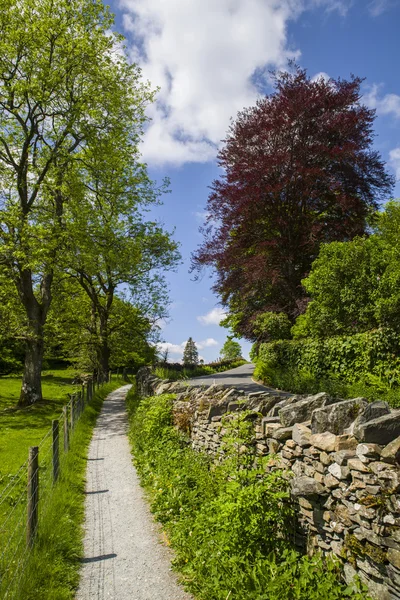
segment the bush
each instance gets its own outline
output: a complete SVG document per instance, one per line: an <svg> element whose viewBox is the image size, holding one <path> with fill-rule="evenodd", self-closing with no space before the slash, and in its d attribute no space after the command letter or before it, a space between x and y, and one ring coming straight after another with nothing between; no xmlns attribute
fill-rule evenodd
<svg viewBox="0 0 400 600"><path fill-rule="evenodd" d="M260 345L255 375L270 385L298 393L313 393L319 391L328 391L346 397L356 392L370 398L383 394L394 406L400 405L400 396L397 391L400 381L400 335L389 329L378 329L350 336L339 336L321 339L284 340Z"/></svg>
<svg viewBox="0 0 400 600"><path fill-rule="evenodd" d="M322 559L320 555L309 558L301 555L293 549L291 542L293 508L290 502L287 479L279 472L265 474L265 458L257 457L251 441L252 426L244 413L232 422L222 424L228 431L224 445L225 461L216 467L205 454L195 452L190 446L190 440L173 427L172 396L168 394L140 401L132 391L128 396L131 415L131 439L135 461L143 484L149 492L152 511L165 528L176 554L174 565L180 571L186 587L200 600L313 600L366 599L365 594L354 592L340 582L338 561Z"/></svg>

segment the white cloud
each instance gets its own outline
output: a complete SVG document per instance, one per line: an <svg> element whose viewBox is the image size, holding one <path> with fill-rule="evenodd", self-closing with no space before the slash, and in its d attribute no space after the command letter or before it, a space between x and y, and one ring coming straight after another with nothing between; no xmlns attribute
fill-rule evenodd
<svg viewBox="0 0 400 600"><path fill-rule="evenodd" d="M394 170L395 171L396 179L400 181L400 147L398 147L390 151L389 156L389 163Z"/></svg>
<svg viewBox="0 0 400 600"><path fill-rule="evenodd" d="M374 83L363 97L363 101L371 108L375 108L380 115L387 115L391 114L397 118L400 118L400 96L393 94L387 94L381 97L379 93L382 86Z"/></svg>
<svg viewBox="0 0 400 600"><path fill-rule="evenodd" d="M226 313L223 308L215 307L205 315L197 317L197 320L203 325L217 325L226 317Z"/></svg>
<svg viewBox="0 0 400 600"><path fill-rule="evenodd" d="M144 159L154 164L168 163L178 165L188 162L204 162L214 159L221 140L225 137L230 117L235 117L238 111L255 103L260 91L260 84L265 85L267 70L272 67L285 67L288 57L299 57L299 52L289 47L287 37L287 24L304 10L318 6L345 14L352 0L167 0L120 0L125 30L132 34L130 57L141 65L144 78L160 88L157 102L148 109L152 120L147 130L142 148Z"/></svg>
<svg viewBox="0 0 400 600"><path fill-rule="evenodd" d="M317 81L322 78L323 80L328 81L329 81L330 77L326 72L320 72L318 73L312 77L312 81L314 82Z"/></svg>
<svg viewBox="0 0 400 600"><path fill-rule="evenodd" d="M161 342L157 344L157 349L161 352L165 352L167 349L170 354L182 356L186 342L184 342L180 345L167 342Z"/></svg>
<svg viewBox="0 0 400 600"><path fill-rule="evenodd" d="M195 342L197 347L197 348L201 350L205 348L210 347L218 346L219 344L219 342L213 338L207 338L207 339L200 342Z"/></svg>
<svg viewBox="0 0 400 600"><path fill-rule="evenodd" d="M204 223L207 218L209 215L210 214L206 211L196 211L192 213L196 218L197 221L201 223Z"/></svg>
<svg viewBox="0 0 400 600"><path fill-rule="evenodd" d="M375 17L379 16L389 9L396 3L398 3L398 0L373 0L368 4L368 9L371 15Z"/></svg>
<svg viewBox="0 0 400 600"><path fill-rule="evenodd" d="M187 341L187 339L180 344L175 344L167 342L161 342L157 344L157 348L160 352L164 352L168 349L169 354L182 357ZM203 350L205 348L217 346L219 345L219 342L213 338L208 338L199 342L195 342L196 346L199 350Z"/></svg>

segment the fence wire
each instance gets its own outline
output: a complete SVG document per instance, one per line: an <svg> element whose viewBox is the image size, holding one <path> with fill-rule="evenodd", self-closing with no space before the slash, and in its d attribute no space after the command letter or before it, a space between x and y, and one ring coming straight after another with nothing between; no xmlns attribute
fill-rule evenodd
<svg viewBox="0 0 400 600"><path fill-rule="evenodd" d="M63 411L56 420L58 424L58 434L53 433L52 426L38 444L38 469L31 469L31 480L27 481L30 470L29 460L22 465L6 486L0 493L0 600L20 600L20 590L28 564L30 553L36 539L44 527L51 501L54 488L61 473L66 451L63 432L67 431L68 439L72 438L75 426L82 414L88 398L88 388L85 388L84 400L81 392L72 396L67 405L67 412ZM58 470L54 467L55 447L58 447ZM38 492L32 494L32 487L38 479ZM29 515L34 515L33 521L29 519ZM65 416L67 416L66 429L65 428Z"/></svg>

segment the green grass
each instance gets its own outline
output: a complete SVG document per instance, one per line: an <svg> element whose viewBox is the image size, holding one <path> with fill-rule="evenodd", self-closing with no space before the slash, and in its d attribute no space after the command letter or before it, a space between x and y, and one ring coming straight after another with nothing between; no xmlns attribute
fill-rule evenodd
<svg viewBox="0 0 400 600"><path fill-rule="evenodd" d="M27 460L29 447L37 444L47 432L51 426L51 422L60 415L63 406L68 400L67 394L79 390L81 386L73 386L72 382L77 370L69 369L62 369L43 372L43 401L29 407L21 408L16 407L19 397L21 385L21 376L10 376L0 377L0 492L8 480L9 476L15 474L20 466Z"/></svg>
<svg viewBox="0 0 400 600"><path fill-rule="evenodd" d="M71 440L70 450L67 454L61 453L61 472L57 484L53 487L51 480L51 469L41 469L41 509L37 536L34 548L30 554L19 591L13 598L20 600L73 600L79 581L80 559L83 553L83 531L85 478L87 463L87 453L93 430L104 399L108 393L122 385L122 381L114 381L97 391L91 403L86 408L75 428Z"/></svg>

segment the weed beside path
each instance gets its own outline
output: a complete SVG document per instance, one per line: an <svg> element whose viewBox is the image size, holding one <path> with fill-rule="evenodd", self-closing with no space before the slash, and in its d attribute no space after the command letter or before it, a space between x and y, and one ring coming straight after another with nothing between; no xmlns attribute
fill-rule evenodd
<svg viewBox="0 0 400 600"><path fill-rule="evenodd" d="M250 442L251 425L242 412L236 420L223 424L227 431L224 462L216 467L207 455L193 451L187 438L173 426L173 396L165 395L140 400L133 391L127 396L131 419L131 439L135 462L143 485L149 494L151 509L164 528L176 554L175 565L188 589L200 600L323 600L367 600L366 591L354 591L340 581L340 566L338 560L323 560L319 554L310 558L302 555L292 547L294 513L291 505L287 479L278 472L265 474L265 458L257 457Z"/></svg>

